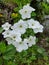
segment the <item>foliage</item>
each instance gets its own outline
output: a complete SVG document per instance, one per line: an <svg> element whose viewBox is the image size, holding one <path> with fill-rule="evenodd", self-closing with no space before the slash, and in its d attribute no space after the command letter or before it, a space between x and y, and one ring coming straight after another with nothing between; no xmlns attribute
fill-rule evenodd
<svg viewBox="0 0 49 65"><path fill-rule="evenodd" d="M4 62L5 61L13 59L16 52L15 47L13 45L9 45L7 46L4 41L2 42L0 42L0 61L1 59L0 64L2 65Z"/></svg>
<svg viewBox="0 0 49 65"><path fill-rule="evenodd" d="M2 0L2 2L6 4L9 3L13 3L17 4L20 9L23 5L27 5L26 4L31 2L31 0Z"/></svg>
<svg viewBox="0 0 49 65"><path fill-rule="evenodd" d="M42 3L43 11L46 13L44 14L49 14L49 4L45 3Z"/></svg>
<svg viewBox="0 0 49 65"><path fill-rule="evenodd" d="M43 51L44 53L43 48L42 51L41 49L41 48L38 47L38 46L34 46L32 47L26 51L23 51L23 52L19 54L20 53L16 54L16 58L15 59L17 63L20 63L21 61L21 65L23 63L29 64L34 61L37 60L37 56L39 59L39 55L41 59L42 55L43 57ZM42 52L42 53L39 53L40 51L41 50ZM39 52L38 49L40 49ZM17 60L18 59L20 60ZM24 62L24 60L25 60L25 61Z"/></svg>
<svg viewBox="0 0 49 65"><path fill-rule="evenodd" d="M43 22L45 14L48 15L49 15L49 3L46 2L46 0L32 0L31 5L33 7L37 10L35 11L36 15L35 19L39 20L41 22L42 21Z"/></svg>
<svg viewBox="0 0 49 65"><path fill-rule="evenodd" d="M16 52L15 47L12 45L10 45L6 46L5 42L0 42L0 65L4 64L5 65L19 65L23 64L30 65L30 63L37 60L37 58L40 59L41 58L47 61L48 59L48 58L45 52L45 49L38 47L40 46L35 45L27 50L26 51L22 51L21 53ZM25 60L25 61L24 62L24 60Z"/></svg>
<svg viewBox="0 0 49 65"><path fill-rule="evenodd" d="M5 40L2 41L2 42L0 42L0 65L43 65L44 64L44 65L49 65L49 56L48 56L47 50L44 49L43 47L38 46L38 44L37 45L34 45L27 50L26 51L23 51L21 53L16 52L16 48L13 45L8 45L6 44ZM38 0L36 1L36 0L34 0L34 2L32 2L31 6L35 8L37 8L36 11L31 13L31 17L34 18L40 21L42 20L44 14L45 15L45 14L49 14L49 4L46 3L44 2L41 2L40 0L39 1ZM18 7L16 7L13 9L13 12L11 13L11 17L14 20L12 22L14 22L14 23L17 22L21 17L20 14L18 12L19 9L21 9L23 6L24 5L31 2L31 0L2 0L3 2L4 3L6 4L11 2L11 3L16 3L16 4ZM27 29L26 33L21 36L22 38L25 38L28 37L29 35L34 35L34 33L32 29ZM3 32L3 29L0 27L0 35ZM47 38L47 42L45 42L49 44L49 38ZM45 43L43 43L45 45ZM27 37L26 34L27 34ZM40 37L43 38L43 37ZM37 41L38 42L39 40ZM39 43L40 44L40 42ZM40 1L40 2L39 2ZM35 7L34 6L35 6ZM38 35L38 34L37 34ZM48 48L49 49L49 48ZM49 51L48 51L49 52Z"/></svg>
<svg viewBox="0 0 49 65"><path fill-rule="evenodd" d="M3 31L3 28L1 26L0 28L0 33L4 32Z"/></svg>

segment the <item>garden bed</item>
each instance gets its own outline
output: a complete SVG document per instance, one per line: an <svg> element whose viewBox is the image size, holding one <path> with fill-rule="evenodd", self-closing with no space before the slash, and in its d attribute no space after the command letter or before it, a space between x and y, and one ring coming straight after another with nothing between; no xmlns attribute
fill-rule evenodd
<svg viewBox="0 0 49 65"><path fill-rule="evenodd" d="M8 0L2 0L4 1L0 1L0 65L49 65L49 3L47 3L46 1L42 1L34 0L36 1L32 0L33 1L25 0L21 1L15 0L14 1L12 0L6 1ZM13 31L9 34L12 35L8 37L6 33L3 32L7 32L5 31L10 32L7 30ZM37 23L33 23L36 24L33 28L32 22L36 22ZM24 43L23 44L21 48L19 44L18 46L19 42L20 44ZM21 23L23 25L19 27L21 28L18 27ZM24 12L25 8L26 10L24 14ZM26 16L27 11L28 13ZM29 41L27 40L32 39ZM18 35L17 36L17 37L14 36ZM5 26L7 25L8 27ZM29 2L29 6L28 4ZM30 23L31 21L31 25ZM21 38L19 37L21 36ZM14 39L14 43L13 41ZM15 42L16 40L16 44ZM28 15L29 14L31 15ZM23 26L23 29L22 27ZM21 32L21 35L20 34ZM12 37L13 36L15 37Z"/></svg>

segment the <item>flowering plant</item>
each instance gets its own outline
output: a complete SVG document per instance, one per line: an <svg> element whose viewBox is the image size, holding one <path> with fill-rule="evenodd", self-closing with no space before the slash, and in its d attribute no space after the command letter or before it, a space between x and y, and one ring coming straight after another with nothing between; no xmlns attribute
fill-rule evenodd
<svg viewBox="0 0 49 65"><path fill-rule="evenodd" d="M0 13L1 11L0 16L0 22L1 20L0 26L1 24L0 31L0 65L44 65L42 64L47 65L49 65L49 55L48 57L49 51L48 52L49 44L49 40L48 36L46 38L46 35L48 35L48 33L45 35L45 31L44 33L42 33L44 28L45 27L41 24L43 19L43 14L46 14L44 13L48 14L49 10L49 5L48 7L49 3L48 5L46 1L45 3L44 0L31 0L33 1L29 0L1 0L1 2L0 7L1 5ZM46 52L45 50L46 48Z"/></svg>
<svg viewBox="0 0 49 65"><path fill-rule="evenodd" d="M16 23L13 24L15 25L12 25L7 22L4 24L2 26L5 31L2 33L3 36L6 40L8 44L11 44L15 46L17 51L20 52L24 50L26 50L33 45L37 44L36 43L36 38L35 34L39 32L43 32L43 27L38 21L31 18L31 14L33 10L34 11L36 10L33 8L28 4L26 5L24 5L23 8L19 10L20 16L21 14L21 19ZM28 36L27 33L27 29L33 30L32 31ZM26 34L26 37L23 38L23 35ZM29 34L29 31L28 32ZM32 34L33 34L33 35L32 36Z"/></svg>

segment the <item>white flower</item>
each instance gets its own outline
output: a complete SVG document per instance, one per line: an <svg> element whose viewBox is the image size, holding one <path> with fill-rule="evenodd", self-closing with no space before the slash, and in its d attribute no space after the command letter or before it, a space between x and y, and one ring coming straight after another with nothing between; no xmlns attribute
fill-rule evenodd
<svg viewBox="0 0 49 65"><path fill-rule="evenodd" d="M29 40L25 39L24 38L23 44L26 46L22 48L25 50L29 49L28 48L27 41Z"/></svg>
<svg viewBox="0 0 49 65"><path fill-rule="evenodd" d="M14 30L12 30L9 37L13 40L17 42L20 42L21 40L21 34L19 33Z"/></svg>
<svg viewBox="0 0 49 65"><path fill-rule="evenodd" d="M29 28L32 28L34 32L34 33L43 32L43 26L37 21L33 19L29 19L31 20L27 20L27 24L29 25Z"/></svg>
<svg viewBox="0 0 49 65"><path fill-rule="evenodd" d="M13 40L10 38L6 38L6 40L9 45L11 44L15 45L14 44L17 42Z"/></svg>
<svg viewBox="0 0 49 65"><path fill-rule="evenodd" d="M30 36L28 39L28 46L31 47L31 46L36 44L36 37L34 36Z"/></svg>
<svg viewBox="0 0 49 65"><path fill-rule="evenodd" d="M19 12L22 16L23 19L30 18L31 16L31 12L36 10L30 6L29 5L29 4L26 5L22 8L24 9L19 10Z"/></svg>
<svg viewBox="0 0 49 65"><path fill-rule="evenodd" d="M22 50L27 50L28 49L27 40L28 39L24 39L24 41L18 42L15 41L10 38L6 38L6 42L7 40L8 44L11 44L15 46L17 51L20 52L24 51Z"/></svg>
<svg viewBox="0 0 49 65"><path fill-rule="evenodd" d="M10 35L11 30L7 30L2 33L2 34L4 37L5 38L9 37Z"/></svg>
<svg viewBox="0 0 49 65"><path fill-rule="evenodd" d="M16 50L19 52L23 52L21 51L29 49L28 48L28 46L26 42L28 40L24 39L25 40L18 43L16 43L15 47L16 45Z"/></svg>
<svg viewBox="0 0 49 65"><path fill-rule="evenodd" d="M20 34L24 34L25 33L27 28L28 28L28 26L25 21L21 20L19 20L17 24L16 22L11 28L14 30L17 30L15 31L22 33Z"/></svg>
<svg viewBox="0 0 49 65"><path fill-rule="evenodd" d="M34 33L43 32L43 27L44 26L40 25L38 27L33 29L34 31Z"/></svg>
<svg viewBox="0 0 49 65"><path fill-rule="evenodd" d="M2 26L4 30L8 30L11 26L11 23L10 25L7 21L6 23L2 25Z"/></svg>
<svg viewBox="0 0 49 65"><path fill-rule="evenodd" d="M35 19L29 19L31 20L27 20L27 22L29 26L29 28L32 28L33 29L38 27L39 26L39 22L34 20Z"/></svg>
<svg viewBox="0 0 49 65"><path fill-rule="evenodd" d="M49 0L47 0L47 3L49 3Z"/></svg>

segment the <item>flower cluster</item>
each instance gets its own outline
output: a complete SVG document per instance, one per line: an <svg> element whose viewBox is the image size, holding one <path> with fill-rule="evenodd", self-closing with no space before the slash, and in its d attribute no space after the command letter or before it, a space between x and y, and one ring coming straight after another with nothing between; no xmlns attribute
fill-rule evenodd
<svg viewBox="0 0 49 65"><path fill-rule="evenodd" d="M20 52L24 50L26 50L33 45L37 44L36 43L36 36L31 36L31 35L28 37L23 39L25 40L22 40L21 35L25 33L28 28L31 28L34 32L35 34L39 32L43 32L43 26L37 21L31 18L31 14L33 10L34 11L36 10L30 6L29 5L28 3L27 5L26 5L20 10L19 11L20 15L21 13L22 18L23 19L21 19L16 23L13 24L15 25L12 25L7 22L6 23L2 25L3 29L5 30L2 34L8 43L9 44L13 44L16 48L17 51ZM29 20L29 18L30 18L30 19ZM24 19L25 19L25 20L24 21Z"/></svg>

